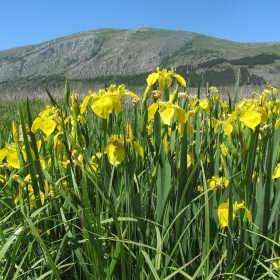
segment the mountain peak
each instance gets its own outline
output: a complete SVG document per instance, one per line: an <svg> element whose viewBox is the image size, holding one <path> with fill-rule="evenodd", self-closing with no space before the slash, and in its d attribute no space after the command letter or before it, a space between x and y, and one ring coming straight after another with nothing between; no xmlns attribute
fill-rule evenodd
<svg viewBox="0 0 280 280"><path fill-rule="evenodd" d="M106 76L133 76L151 72L157 67L183 67L191 69L198 75L207 71L219 72L234 68L243 66L248 70L249 75L261 76L269 82L279 80L280 74L280 43L239 43L215 38L191 32L166 30L148 27L140 27L132 29L124 29L108 28L84 31L34 45L26 46L0 51L0 82L13 81L20 79L32 80L39 77L62 76L72 79L93 79ZM275 57L271 60L256 62L253 67L243 64L238 65L231 62L239 60L242 64L242 58L255 57L264 53Z"/></svg>

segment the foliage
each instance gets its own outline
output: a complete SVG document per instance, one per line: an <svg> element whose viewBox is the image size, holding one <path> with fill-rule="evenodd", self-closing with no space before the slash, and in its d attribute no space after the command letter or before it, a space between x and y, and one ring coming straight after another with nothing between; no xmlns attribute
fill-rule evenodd
<svg viewBox="0 0 280 280"><path fill-rule="evenodd" d="M65 79L67 79L63 76L57 75L53 75L49 76L38 76L34 78L23 78L17 79L13 81L6 81L0 82L1 92L9 91L30 91L32 92L37 90L41 86L49 88L64 88ZM117 76L106 75L108 76L101 76L93 78L77 79L72 79L71 83L73 87L82 85L83 88L90 88L96 84L103 84L108 83L106 84L119 83L117 84L123 83L128 84L131 86L141 86L145 85L145 79L148 73L144 73L142 74L122 76L115 75Z"/></svg>
<svg viewBox="0 0 280 280"><path fill-rule="evenodd" d="M234 60L230 60L230 63L233 65L246 65L250 68L254 67L256 65L265 65L269 64L274 63L275 60L280 59L280 58L278 55L268 54L262 53L264 54L261 54L253 56L245 57L238 59Z"/></svg>
<svg viewBox="0 0 280 280"><path fill-rule="evenodd" d="M0 111L3 112L1 116L0 129L0 149L4 146L7 141L12 138L11 129L12 122L15 121L18 126L19 122L19 106L22 105L24 113L26 114L26 101L23 100L19 98L14 98L16 99L1 99L0 106ZM46 106L48 104L48 100L40 99L31 99L30 98L29 103L32 108L32 113L37 114L43 110Z"/></svg>
<svg viewBox="0 0 280 280"><path fill-rule="evenodd" d="M280 242L279 237L280 169L279 165L280 101L277 97L278 90L271 86L259 94L255 92L251 99L235 100L221 100L219 91L215 86L210 87L206 97L202 97L199 88L196 96L188 95L186 80L172 69L157 69L146 78L147 86L141 99L123 85L112 85L97 92L91 91L80 101L66 80L63 101L58 101L46 90L51 102L39 113L33 114L30 101L26 102L26 112L20 105L19 114L10 126L10 137L0 151L0 266L2 279L213 279L218 278L239 279L277 279L280 275L279 266Z"/></svg>
<svg viewBox="0 0 280 280"><path fill-rule="evenodd" d="M219 64L226 62L228 62L228 60L224 58L216 58L218 59L214 59L198 64L199 69L200 68L210 68Z"/></svg>
<svg viewBox="0 0 280 280"><path fill-rule="evenodd" d="M17 79L11 82L12 81L4 81L0 83L2 92L3 91L10 90L10 91L18 89L19 91L22 90L28 90L32 91L36 90L40 86L46 86L50 87L57 86L64 86L65 81L65 77L64 76L56 75L51 75L49 76L40 76L29 78L23 78Z"/></svg>
<svg viewBox="0 0 280 280"><path fill-rule="evenodd" d="M240 85L260 85L266 84L265 79L254 74L250 75L248 69L245 67L241 67L240 69L239 67L240 75Z"/></svg>
<svg viewBox="0 0 280 280"><path fill-rule="evenodd" d="M223 58L218 58L214 59L198 64L199 69L200 68L210 68L217 65L222 63L227 62L233 65L238 65L249 66L247 67L252 68L256 65L266 65L274 63L275 60L280 59L280 57L277 55L263 53L258 55L245 57L238 59L231 59L231 60Z"/></svg>
<svg viewBox="0 0 280 280"><path fill-rule="evenodd" d="M213 70L205 70L203 73L197 74L194 67L178 66L175 71L183 76L188 76L187 77L190 87L196 87L200 84L204 86L208 83L211 85L221 86L230 85L234 85L236 80L236 75L240 75L240 80L239 85L256 85L260 86L261 85L266 84L265 79L254 74L250 75L246 67L241 67L238 74L233 68L227 68L218 72ZM186 75L186 69L189 69L189 73Z"/></svg>
<svg viewBox="0 0 280 280"><path fill-rule="evenodd" d="M118 75L114 76L110 75L97 77L93 78L83 79L72 79L71 82L75 84L75 83L92 84L96 83L105 84L105 83L109 84L116 83L121 84L121 83L125 84L129 84L131 86L142 86L146 83L144 83L146 76L147 78L148 73L144 73L142 74L130 75L122 76Z"/></svg>
<svg viewBox="0 0 280 280"><path fill-rule="evenodd" d="M176 67L176 72L186 78L190 87L196 87L200 84L205 86L207 82L212 85L220 86L233 85L235 84L236 76L234 69L230 68L217 72L213 70L206 69L205 73L196 74L197 67L189 66L184 65ZM39 85L50 88L63 88L65 80L65 76L54 75L43 77L39 76L35 78L26 79L22 78L12 82L6 81L0 83L1 88L3 92L8 91L28 91L33 92L37 90ZM80 79L71 79L71 83L72 87L77 88L82 86L83 89L87 88L91 88L96 85L113 84L126 84L131 86L129 87L135 87L144 86L146 77L150 73L141 73L143 74L120 76L122 75L110 76L111 75L92 78ZM240 67L240 85L261 85L266 84L265 79L254 74L250 75L246 67ZM189 74L187 74L187 69L189 69Z"/></svg>

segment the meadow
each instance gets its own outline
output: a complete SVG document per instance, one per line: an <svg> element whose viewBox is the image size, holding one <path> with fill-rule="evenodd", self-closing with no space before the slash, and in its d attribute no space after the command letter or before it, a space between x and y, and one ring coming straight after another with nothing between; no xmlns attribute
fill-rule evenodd
<svg viewBox="0 0 280 280"><path fill-rule="evenodd" d="M212 87L189 89L185 79L171 69L158 69L147 77L147 86L141 91L128 89L123 85L107 85L101 90L89 90L87 94L78 94L66 81L64 91L59 96L46 89L46 99L11 98L1 100L0 152L0 279L223 279L280 279L280 182L279 138L280 134L280 104L278 89L270 85L265 88L254 88L250 94L237 86L230 94L227 88Z"/></svg>

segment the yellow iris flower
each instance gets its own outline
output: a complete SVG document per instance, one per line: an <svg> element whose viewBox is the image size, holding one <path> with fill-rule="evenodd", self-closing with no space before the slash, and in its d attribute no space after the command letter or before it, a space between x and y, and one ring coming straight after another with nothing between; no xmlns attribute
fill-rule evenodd
<svg viewBox="0 0 280 280"><path fill-rule="evenodd" d="M133 131L131 126L132 125L128 123L126 127L127 128L127 132L129 136L129 139L126 139L126 142L130 144L131 148L135 150L141 157L144 157L144 150L142 146L140 145L135 141L134 142L135 136L134 138Z"/></svg>
<svg viewBox="0 0 280 280"><path fill-rule="evenodd" d="M228 226L229 214L229 201L225 202L227 203L223 203L218 207L217 211L218 213L218 217L221 227L222 228L226 226ZM238 204L236 201L233 206L233 215L232 220L234 221L236 218L236 211L240 209L244 209L245 211L245 215L250 222L252 222L252 219L250 211L244 206L244 202Z"/></svg>
<svg viewBox="0 0 280 280"><path fill-rule="evenodd" d="M236 130L235 121L237 112L233 111L229 116L227 120L223 123L223 129L225 133L226 133L228 137L231 137L231 133Z"/></svg>
<svg viewBox="0 0 280 280"><path fill-rule="evenodd" d="M3 160L6 156L6 161L9 165L10 166L14 168L19 169L20 167L20 161L18 157L15 144L11 143L13 144L6 144L4 148L0 150L0 161L4 161Z"/></svg>
<svg viewBox="0 0 280 280"><path fill-rule="evenodd" d="M227 155L229 151L227 147L223 142L220 146L221 151L224 157L225 156Z"/></svg>
<svg viewBox="0 0 280 280"><path fill-rule="evenodd" d="M122 135L120 137L117 135L112 135L110 138L109 142L107 144L104 149L104 154L107 154L109 162L113 165L119 165L124 159L126 155L126 152ZM130 130L129 134L130 138L125 140L127 141L126 142L131 144L134 150L142 157L144 156L144 152L143 147L136 142L134 141L134 137L132 133L131 126L129 130Z"/></svg>
<svg viewBox="0 0 280 280"><path fill-rule="evenodd" d="M93 155L90 160L89 165L90 163L90 168L91 168L96 172L99 166L96 162L97 161L99 161L102 155L101 153L97 153Z"/></svg>
<svg viewBox="0 0 280 280"><path fill-rule="evenodd" d="M147 81L148 87L150 87L155 83L158 81L159 86L161 90L164 90L164 82L168 88L169 87L170 87L172 83L172 77L173 77L184 87L186 87L186 82L184 78L181 75L174 73L174 68L170 68L172 69L169 71L166 69L160 70L158 67L156 70L156 73L153 73L148 76Z"/></svg>
<svg viewBox="0 0 280 280"><path fill-rule="evenodd" d="M20 160L16 149L16 145L13 143L9 144L6 144L4 148L0 150L0 162L4 160L5 156L6 157L6 161L8 164L10 166L16 169L20 169ZM25 150L25 148L24 146L20 148L20 149L24 159L26 161L27 158ZM32 158L35 159L35 155L33 151L34 150L31 150Z"/></svg>
<svg viewBox="0 0 280 280"><path fill-rule="evenodd" d="M170 123L172 116L175 116L181 126L184 126L189 117L189 113L187 112L176 104L174 104L170 101L167 102L159 101L157 103L153 103L148 109L148 121L150 121L154 116L157 110L159 109L160 116L164 124L170 125Z"/></svg>
<svg viewBox="0 0 280 280"><path fill-rule="evenodd" d="M32 186L31 177L29 173L23 180L17 175L14 175L13 178L19 185L19 193L15 199L14 198L14 203L17 204L23 191L28 190L28 197L30 205L30 209L37 208L36 199L34 193L34 191ZM39 192L40 198L42 205L43 205L45 200L45 196L43 192L40 190Z"/></svg>
<svg viewBox="0 0 280 280"><path fill-rule="evenodd" d="M116 135L112 135L110 138L109 142L107 144L104 149L104 154L107 154L109 162L113 165L119 165L124 159L126 155L126 152L124 148L124 143L122 139Z"/></svg>
<svg viewBox="0 0 280 280"><path fill-rule="evenodd" d="M92 100L91 103L91 108L95 114L102 118L106 119L112 112L114 109L118 114L121 110L121 101L123 97L128 96L129 96L137 100L141 99L135 94L127 90L124 85L120 85L117 89L115 85L111 85L109 88L100 90L98 94L90 90L80 106L80 111L82 115L86 110L87 105L90 100Z"/></svg>
<svg viewBox="0 0 280 280"><path fill-rule="evenodd" d="M228 186L229 182L229 180L223 177L220 177L217 175L213 176L212 177L212 178L207 180L207 189L213 190L217 190L219 188L224 188Z"/></svg>
<svg viewBox="0 0 280 280"><path fill-rule="evenodd" d="M280 177L280 163L278 163L274 170L272 177L274 179L276 179Z"/></svg>
<svg viewBox="0 0 280 280"><path fill-rule="evenodd" d="M61 124L62 120L60 116L60 111L57 107L52 107L48 105L45 110L41 112L37 118L34 121L32 125L31 130L34 134L38 128L39 129L43 131L46 135L47 136L49 136L55 129L57 127L61 129Z"/></svg>
<svg viewBox="0 0 280 280"><path fill-rule="evenodd" d="M243 113L240 117L240 121L242 122L247 126L254 130L261 122L261 113L260 115L257 111L253 110L254 111L248 111Z"/></svg>
<svg viewBox="0 0 280 280"><path fill-rule="evenodd" d="M208 100L206 99L202 99L201 101L200 99L199 106L203 109L204 109L206 113L210 114L210 105Z"/></svg>

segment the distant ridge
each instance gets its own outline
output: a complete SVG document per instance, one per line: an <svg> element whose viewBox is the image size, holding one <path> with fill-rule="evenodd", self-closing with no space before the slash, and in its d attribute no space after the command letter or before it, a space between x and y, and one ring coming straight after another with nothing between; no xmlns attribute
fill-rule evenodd
<svg viewBox="0 0 280 280"><path fill-rule="evenodd" d="M272 43L239 43L215 38L191 32L165 30L153 28L138 28L129 30L106 28L81 32L34 45L24 46L0 51L0 91L16 85L35 87L44 84L62 83L66 78L78 82L89 81L101 82L105 80L119 82L129 83L133 85L145 84L145 76L158 67L175 67L177 72L189 79L191 85L195 86L198 82L208 82L218 86L234 84L236 73L241 73L241 84L259 84L266 83L279 84L280 79L280 42Z"/></svg>

